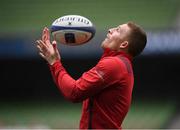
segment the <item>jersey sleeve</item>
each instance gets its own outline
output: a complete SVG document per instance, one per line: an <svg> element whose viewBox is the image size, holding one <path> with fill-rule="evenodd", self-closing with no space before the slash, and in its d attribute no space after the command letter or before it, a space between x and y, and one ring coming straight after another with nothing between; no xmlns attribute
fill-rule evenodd
<svg viewBox="0 0 180 130"><path fill-rule="evenodd" d="M82 74L82 76L77 80L75 80L70 76L62 65L60 61L58 61L51 66L50 67L51 72L54 80L56 84L62 93L64 97L68 99L73 102L78 102L82 101L87 98L99 92L103 89L109 86L109 84L113 83L115 81L114 77L117 68L114 66L118 66L117 65L112 59L103 59L105 60L100 60L100 62L94 67L88 71Z"/></svg>

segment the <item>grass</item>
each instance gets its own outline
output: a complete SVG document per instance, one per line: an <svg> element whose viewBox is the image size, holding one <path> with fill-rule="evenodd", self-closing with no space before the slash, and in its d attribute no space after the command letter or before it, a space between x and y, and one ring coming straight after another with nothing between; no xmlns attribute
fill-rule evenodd
<svg viewBox="0 0 180 130"><path fill-rule="evenodd" d="M56 102L50 103L51 102L45 103L35 103L31 102L27 103L22 102L24 103L16 102L18 103L7 104L3 104L0 109L0 122L1 122L6 126L25 126L29 127L30 126L34 126L38 125L47 126L53 128L64 128L66 127L71 128L78 127L80 112L80 104L76 104L74 105L67 103L54 103Z"/></svg>
<svg viewBox="0 0 180 130"><path fill-rule="evenodd" d="M124 0L90 0L86 1L82 0L33 0L1 0L0 9L0 14L1 18L0 22L1 28L1 32L8 32L10 31L15 32L40 30L45 26L50 26L53 21L57 18L64 15L71 14L77 14L85 16L91 20L95 24L98 29L106 29L110 27L115 26L128 21L134 21L141 25L145 27L152 28L161 28L168 27L172 25L179 9L180 4L180 0L140 0L136 1Z"/></svg>
<svg viewBox="0 0 180 130"><path fill-rule="evenodd" d="M123 128L127 128L132 129L130 128L142 129L146 128L147 129L157 129L164 128L166 127L168 122L171 120L175 110L175 106L173 103L167 102L159 102L155 101L151 102L147 101L148 102L137 102L137 103L132 105L132 107L129 112L127 116L124 121Z"/></svg>
<svg viewBox="0 0 180 130"><path fill-rule="evenodd" d="M59 101L61 102L23 102L5 103L1 103L0 112L0 128L13 127L21 127L23 126L29 128L33 128L37 126L44 126L48 128L78 128L79 126L79 122L81 110L81 104L76 104L65 102ZM124 128L163 128L165 124L166 126L167 121L171 118L175 108L174 104L170 102L166 103L156 102L145 102L147 103L142 102L138 102L135 104L133 104L124 122L123 127Z"/></svg>

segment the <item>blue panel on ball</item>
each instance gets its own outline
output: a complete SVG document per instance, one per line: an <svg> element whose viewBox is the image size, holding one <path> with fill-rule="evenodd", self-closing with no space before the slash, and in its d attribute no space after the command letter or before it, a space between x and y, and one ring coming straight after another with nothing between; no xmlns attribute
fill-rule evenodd
<svg viewBox="0 0 180 130"><path fill-rule="evenodd" d="M93 26L91 27L71 27L57 26L51 26L51 32L53 32L61 30L75 30L84 31L92 33L92 37L93 37L96 31L94 27Z"/></svg>

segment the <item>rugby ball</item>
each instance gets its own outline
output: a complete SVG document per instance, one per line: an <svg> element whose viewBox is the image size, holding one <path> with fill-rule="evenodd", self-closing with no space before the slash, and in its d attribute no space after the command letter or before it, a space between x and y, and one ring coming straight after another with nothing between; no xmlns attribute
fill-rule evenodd
<svg viewBox="0 0 180 130"><path fill-rule="evenodd" d="M91 40L94 36L96 31L94 26L92 22L88 19L85 17L78 15L66 15L57 19L52 23L51 30L52 35L57 42L68 45L80 45L86 43Z"/></svg>

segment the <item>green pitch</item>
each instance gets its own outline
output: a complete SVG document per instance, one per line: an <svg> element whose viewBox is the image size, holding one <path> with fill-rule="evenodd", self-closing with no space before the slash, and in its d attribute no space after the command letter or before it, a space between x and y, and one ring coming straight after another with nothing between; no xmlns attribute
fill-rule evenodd
<svg viewBox="0 0 180 130"><path fill-rule="evenodd" d="M34 128L41 126L48 128L78 128L79 126L79 121L81 113L81 104L75 104L63 101L58 101L60 102L27 102L5 103L1 103L0 112L0 128L5 128L10 127L15 128L19 127ZM148 129L149 128L163 128L165 127L167 122L171 119L174 113L175 108L175 104L171 102L148 102L150 101L144 102L137 102L137 101L133 103L131 108L124 122L123 127L124 128L132 128L137 129L144 128Z"/></svg>
<svg viewBox="0 0 180 130"><path fill-rule="evenodd" d="M179 10L180 4L180 0L140 0L136 1L128 0L50 0L6 0L1 0L0 9L0 14L1 18L0 22L1 28L1 32L6 32L10 31L14 32L19 31L19 32L28 31L36 31L40 30L45 26L50 26L53 21L57 18L64 15L71 14L78 14L84 16L88 18L96 25L97 29L107 29L110 27L115 26L128 21L134 21L143 26L147 28L164 28L173 26L176 17Z"/></svg>

